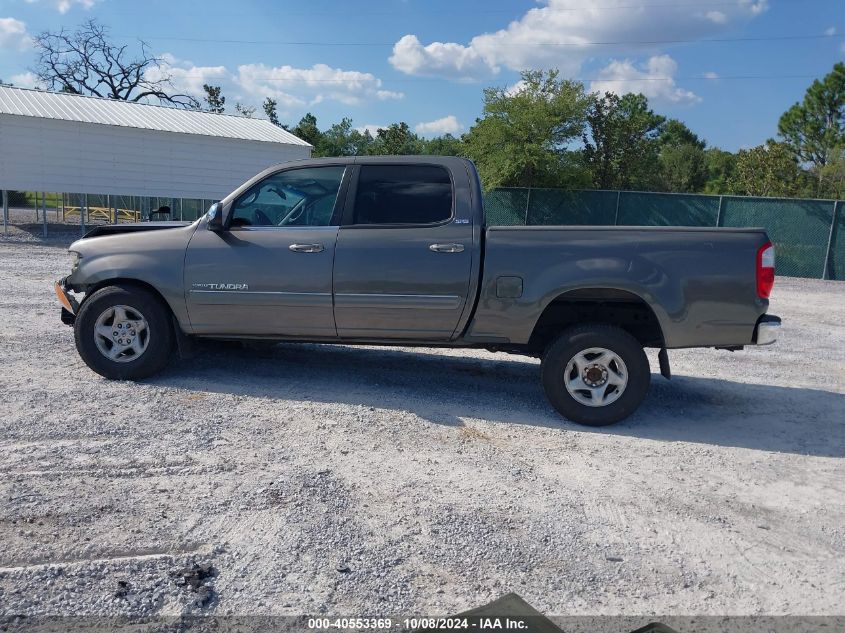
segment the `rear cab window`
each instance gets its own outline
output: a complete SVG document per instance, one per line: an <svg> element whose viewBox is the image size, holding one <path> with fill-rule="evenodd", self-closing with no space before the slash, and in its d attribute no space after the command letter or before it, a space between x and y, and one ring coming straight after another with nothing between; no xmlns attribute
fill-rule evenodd
<svg viewBox="0 0 845 633"><path fill-rule="evenodd" d="M354 201L351 225L426 225L444 223L453 216L453 187L449 173L445 168L433 165L361 165Z"/></svg>

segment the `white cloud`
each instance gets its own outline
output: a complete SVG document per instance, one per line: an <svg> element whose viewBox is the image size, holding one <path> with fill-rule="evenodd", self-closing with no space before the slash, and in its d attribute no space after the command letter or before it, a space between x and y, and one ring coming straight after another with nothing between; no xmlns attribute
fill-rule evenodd
<svg viewBox="0 0 845 633"><path fill-rule="evenodd" d="M215 85L231 81L231 75L224 66L207 67L194 65L191 61L180 61L169 53L165 53L162 57L163 62L160 68L153 68L146 73L146 77L151 80L158 80L164 77L169 76L174 88L180 92L198 97L204 97L203 84Z"/></svg>
<svg viewBox="0 0 845 633"><path fill-rule="evenodd" d="M718 73L714 71L709 71L704 73L704 77L707 79L712 80L718 79L719 77Z"/></svg>
<svg viewBox="0 0 845 633"><path fill-rule="evenodd" d="M514 96L520 93L525 88L526 84L525 80L520 80L515 83L505 88L505 94L508 96Z"/></svg>
<svg viewBox="0 0 845 633"><path fill-rule="evenodd" d="M38 88L42 87L38 78L33 72L26 72L11 76L9 80L14 86L24 88Z"/></svg>
<svg viewBox="0 0 845 633"><path fill-rule="evenodd" d="M454 134L458 133L463 127L454 115L449 115L432 121L419 123L415 126L415 130L418 134L425 135L433 135Z"/></svg>
<svg viewBox="0 0 845 633"><path fill-rule="evenodd" d="M25 23L14 18L8 17L6 18L0 18L0 48L5 48L21 50L27 49L31 44L31 36L28 34Z"/></svg>
<svg viewBox="0 0 845 633"><path fill-rule="evenodd" d="M364 134L365 132L369 132L371 136L376 137L379 129L387 129L389 125L379 124L368 124L355 128L359 133Z"/></svg>
<svg viewBox="0 0 845 633"><path fill-rule="evenodd" d="M310 68L297 68L289 66L273 67L258 63L241 65L235 72L224 66L197 66L192 61L178 59L169 53L161 55L163 61L161 68L148 71L147 77L154 80L169 76L175 88L179 91L202 99L205 95L202 85L207 84L220 86L230 108L238 101L258 105L268 96L276 100L280 107L280 116L289 114L283 108L301 108L327 101L335 101L351 106L364 104L368 102L403 98L405 94L384 89L382 81L369 73L336 69L324 64L316 64Z"/></svg>
<svg viewBox="0 0 845 633"><path fill-rule="evenodd" d="M480 79L499 73L501 69L522 70L527 68L558 67L564 75L577 75L583 61L598 54L632 54L654 50L654 40L694 40L713 36L736 24L753 18L768 9L768 0L735 0L717 10L704 13L693 4L674 7L646 0L538 0L543 6L533 8L503 29L475 36L468 43L444 42L422 43L416 35L407 34L395 43L389 61L398 70L409 75L438 76L456 79Z"/></svg>
<svg viewBox="0 0 845 633"><path fill-rule="evenodd" d="M464 46L460 44L435 42L424 46L415 35L410 34L402 37L395 44L389 61L398 70L409 75L433 75L444 76L458 79L477 76L499 71L498 65L482 57L479 51L471 46Z"/></svg>
<svg viewBox="0 0 845 633"><path fill-rule="evenodd" d="M591 83L590 90L600 92L613 92L619 94L640 93L653 100L681 104L693 104L702 100L697 95L676 85L674 78L678 64L668 55L652 56L643 68L637 68L631 60L612 60L609 65L599 72L599 78Z"/></svg>
<svg viewBox="0 0 845 633"><path fill-rule="evenodd" d="M246 93L253 96L270 96L288 105L295 105L305 103L315 104L328 100L337 101L346 105L355 106L374 100L402 99L404 94L383 89L381 80L369 73L333 68L325 64L316 64L310 68L295 68L290 66L270 67L263 64L246 64L238 67L237 82Z"/></svg>
<svg viewBox="0 0 845 633"><path fill-rule="evenodd" d="M824 35L828 36L832 36L836 35L837 31L837 27L830 27L824 31Z"/></svg>
<svg viewBox="0 0 845 633"><path fill-rule="evenodd" d="M769 7L768 0L740 0L739 4L740 4L742 8L748 11L753 15L758 15L768 10Z"/></svg>
<svg viewBox="0 0 845 633"><path fill-rule="evenodd" d="M87 10L92 8L98 0L49 0L49 4L53 5L61 14L65 14L72 8L77 5ZM38 0L25 0L30 4L34 4L40 1Z"/></svg>
<svg viewBox="0 0 845 633"><path fill-rule="evenodd" d="M720 11L712 10L714 11L708 11L705 15L706 18L715 24L724 24L728 21L728 17L724 12Z"/></svg>

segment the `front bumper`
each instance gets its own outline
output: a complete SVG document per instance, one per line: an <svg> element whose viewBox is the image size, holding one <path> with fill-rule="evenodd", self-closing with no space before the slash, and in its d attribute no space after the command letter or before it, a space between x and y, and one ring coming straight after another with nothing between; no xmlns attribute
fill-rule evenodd
<svg viewBox="0 0 845 633"><path fill-rule="evenodd" d="M76 313L78 312L79 304L75 297L69 293L65 285L65 279L54 282L54 291L59 302L62 306L61 321L66 324L71 325L74 323Z"/></svg>
<svg viewBox="0 0 845 633"><path fill-rule="evenodd" d="M773 315L764 314L760 318L755 328L753 342L757 345L768 345L773 343L777 340L781 324L781 318Z"/></svg>

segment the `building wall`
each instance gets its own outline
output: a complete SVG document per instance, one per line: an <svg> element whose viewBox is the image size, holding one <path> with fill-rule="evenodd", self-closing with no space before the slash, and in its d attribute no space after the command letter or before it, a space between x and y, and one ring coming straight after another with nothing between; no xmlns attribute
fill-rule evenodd
<svg viewBox="0 0 845 633"><path fill-rule="evenodd" d="M14 190L217 199L225 196L245 181L270 165L310 157L311 147L146 130L96 124L0 114L0 189Z"/></svg>

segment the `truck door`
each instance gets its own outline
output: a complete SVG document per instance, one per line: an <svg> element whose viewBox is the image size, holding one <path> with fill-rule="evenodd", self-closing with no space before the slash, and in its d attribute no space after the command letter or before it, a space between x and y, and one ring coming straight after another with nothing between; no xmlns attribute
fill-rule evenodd
<svg viewBox="0 0 845 633"><path fill-rule="evenodd" d="M274 335L288 337L335 338L336 334L332 303L332 268L342 202L340 194L346 169L342 164L282 170L272 174L251 187L232 203L226 230L219 232L208 231L201 225L190 241L186 254L184 283L188 312L195 334Z"/></svg>
<svg viewBox="0 0 845 633"><path fill-rule="evenodd" d="M449 171L439 164L360 164L351 183L343 222L339 231L334 268L335 321L340 338L446 340L452 337L466 304L474 253L473 234L470 218L456 214L455 188Z"/></svg>

